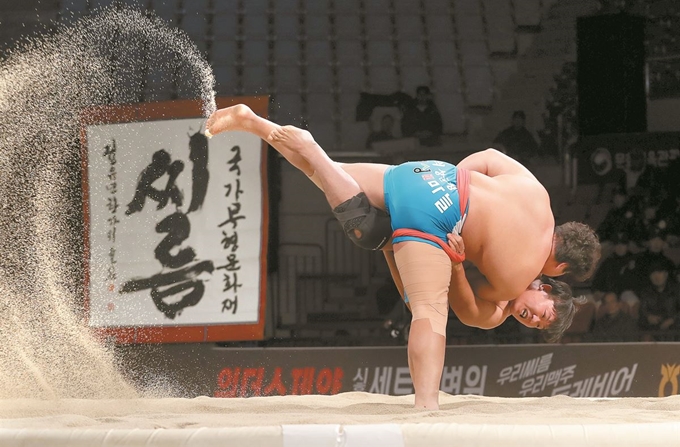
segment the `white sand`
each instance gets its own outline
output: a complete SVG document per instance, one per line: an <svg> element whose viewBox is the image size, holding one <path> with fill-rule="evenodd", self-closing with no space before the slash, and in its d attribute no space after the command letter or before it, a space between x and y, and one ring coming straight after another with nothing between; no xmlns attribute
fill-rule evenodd
<svg viewBox="0 0 680 447"><path fill-rule="evenodd" d="M413 395L397 397L355 392L331 396L295 396L222 399L218 398L97 400L71 399L51 401L26 399L0 400L0 428L95 428L99 429L232 427L298 424L464 423L471 424L578 424L676 422L680 421L680 396L661 398L581 399L559 396L540 398L506 398L440 395L441 411L420 411L412 408Z"/></svg>

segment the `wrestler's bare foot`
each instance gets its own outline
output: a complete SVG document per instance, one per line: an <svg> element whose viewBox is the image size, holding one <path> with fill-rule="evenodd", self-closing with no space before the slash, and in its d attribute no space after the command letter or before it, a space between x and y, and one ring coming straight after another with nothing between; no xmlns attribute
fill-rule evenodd
<svg viewBox="0 0 680 447"><path fill-rule="evenodd" d="M301 152L313 145L318 146L310 132L296 127L287 125L288 126L282 126L277 128L270 133L268 140L273 143L278 143L295 152Z"/></svg>
<svg viewBox="0 0 680 447"><path fill-rule="evenodd" d="M206 123L206 135L213 136L226 131L245 130L249 130L249 125L257 116L248 106L241 104L217 110L209 117Z"/></svg>

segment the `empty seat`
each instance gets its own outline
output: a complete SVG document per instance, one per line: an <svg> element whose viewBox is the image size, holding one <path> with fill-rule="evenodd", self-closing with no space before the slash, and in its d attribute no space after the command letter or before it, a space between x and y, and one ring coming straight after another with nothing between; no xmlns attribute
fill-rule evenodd
<svg viewBox="0 0 680 447"><path fill-rule="evenodd" d="M268 27L269 17L265 14L260 14L248 13L243 15L243 38L246 40L267 40L268 36Z"/></svg>
<svg viewBox="0 0 680 447"><path fill-rule="evenodd" d="M238 8L239 0L220 0L213 3L213 14L230 14L237 15L239 11L238 12Z"/></svg>
<svg viewBox="0 0 680 447"><path fill-rule="evenodd" d="M350 14L336 15L335 24L336 35L339 42L345 39L359 39L361 35L361 20L358 12L355 14Z"/></svg>
<svg viewBox="0 0 680 447"><path fill-rule="evenodd" d="M404 15L411 16L415 18L423 13L421 9L421 2L417 1L409 0L393 0L394 7L396 15Z"/></svg>
<svg viewBox="0 0 680 447"><path fill-rule="evenodd" d="M386 15L390 10L390 0L373 0L364 2L365 13L368 15Z"/></svg>
<svg viewBox="0 0 680 447"><path fill-rule="evenodd" d="M517 60L513 59L492 59L490 63L493 75L495 88L500 91L513 74L517 73Z"/></svg>
<svg viewBox="0 0 680 447"><path fill-rule="evenodd" d="M541 0L514 0L514 12L516 25L521 26L536 26L540 25L541 17Z"/></svg>
<svg viewBox="0 0 680 447"><path fill-rule="evenodd" d="M340 143L342 151L362 151L366 150L366 142L370 133L369 125L368 122L357 122L353 120L345 120L344 117L340 124L341 131L340 132Z"/></svg>
<svg viewBox="0 0 680 447"><path fill-rule="evenodd" d="M358 92L364 89L365 85L365 72L363 68L359 66L345 65L340 65L338 68L338 79L340 91L344 94L350 92Z"/></svg>
<svg viewBox="0 0 680 447"><path fill-rule="evenodd" d="M484 8L484 15L487 23L487 27L489 50L494 53L509 53L515 51L514 30L514 24L512 18L512 8L510 0L483 0Z"/></svg>
<svg viewBox="0 0 680 447"><path fill-rule="evenodd" d="M365 18L366 30L365 28L366 38L370 41L374 39L378 39L382 40L391 38L392 34L392 25L388 15L366 15Z"/></svg>
<svg viewBox="0 0 680 447"><path fill-rule="evenodd" d="M311 120L313 116L318 121L328 121L330 122L334 120L336 107L335 102L334 95L327 90L326 92L309 93L307 96L307 113Z"/></svg>
<svg viewBox="0 0 680 447"><path fill-rule="evenodd" d="M480 10L479 5L479 0L454 0L454 16L471 16L478 15Z"/></svg>
<svg viewBox="0 0 680 447"><path fill-rule="evenodd" d="M305 14L311 15L328 16L330 9L330 0L305 0L304 2Z"/></svg>
<svg viewBox="0 0 680 447"><path fill-rule="evenodd" d="M402 15L395 15L396 33L400 40L412 40L423 39L424 33L420 16Z"/></svg>
<svg viewBox="0 0 680 447"><path fill-rule="evenodd" d="M389 66L393 64L394 59L392 42L387 40L371 40L366 43L367 55L367 60L370 65L381 66Z"/></svg>
<svg viewBox="0 0 680 447"><path fill-rule="evenodd" d="M444 133L461 134L466 132L466 125L465 104L463 96L460 92L436 92L434 96L435 102L441 114L443 122L443 129Z"/></svg>
<svg viewBox="0 0 680 447"><path fill-rule="evenodd" d="M433 85L437 92L461 92L461 82L460 73L457 66L450 67L432 67Z"/></svg>
<svg viewBox="0 0 680 447"><path fill-rule="evenodd" d="M472 65L483 65L488 64L489 57L486 45L484 41L468 41L466 42L460 42L459 48L462 60L463 66Z"/></svg>
<svg viewBox="0 0 680 447"><path fill-rule="evenodd" d="M330 23L328 15L312 15L308 14L305 19L305 33L308 39L315 39L317 40L330 38Z"/></svg>
<svg viewBox="0 0 680 447"><path fill-rule="evenodd" d="M219 95L233 95L236 90L238 80L238 76L236 68L233 64L219 63L221 64L213 64L212 67L216 82L216 90Z"/></svg>
<svg viewBox="0 0 680 447"><path fill-rule="evenodd" d="M426 14L441 15L450 14L450 4L451 4L450 0L428 0L424 2L425 10Z"/></svg>
<svg viewBox="0 0 680 447"><path fill-rule="evenodd" d="M294 93L299 95L302 88L301 75L300 66L277 66L275 70L275 86L277 93L284 93L289 94Z"/></svg>
<svg viewBox="0 0 680 447"><path fill-rule="evenodd" d="M243 76L242 81L243 89L243 93L247 95L258 95L269 94L269 71L267 66L261 66L245 65L243 68Z"/></svg>
<svg viewBox="0 0 680 447"><path fill-rule="evenodd" d="M466 94L469 106L490 107L493 105L493 80L489 66L464 66L464 72L467 90Z"/></svg>
<svg viewBox="0 0 680 447"><path fill-rule="evenodd" d="M397 45L400 65L403 67L408 66L426 66L428 61L427 54L424 42L420 41L398 41Z"/></svg>
<svg viewBox="0 0 680 447"><path fill-rule="evenodd" d="M329 40L308 40L306 46L305 59L308 64L321 65L330 65L331 61L332 61L331 44Z"/></svg>
<svg viewBox="0 0 680 447"><path fill-rule="evenodd" d="M274 42L274 62L278 65L297 65L301 62L300 49L300 45L298 41L278 40Z"/></svg>
<svg viewBox="0 0 680 447"><path fill-rule="evenodd" d="M324 150L329 151L337 149L337 138L335 125L333 121L324 120L317 116L311 115L310 114L308 122L308 127L315 140Z"/></svg>
<svg viewBox="0 0 680 447"><path fill-rule="evenodd" d="M293 40L299 38L299 20L298 15L288 14L277 14L274 18L274 24L275 38L283 40Z"/></svg>
<svg viewBox="0 0 680 447"><path fill-rule="evenodd" d="M238 55L237 43L234 41L223 41L222 40L213 42L211 60L212 64L231 65L235 65L237 61Z"/></svg>
<svg viewBox="0 0 680 447"><path fill-rule="evenodd" d="M333 91L333 75L331 67L327 65L311 65L307 67L306 78L307 83L306 88L308 92L329 92Z"/></svg>
<svg viewBox="0 0 680 447"><path fill-rule="evenodd" d="M401 67L401 72L402 90L410 94L415 94L416 88L421 85L429 85L430 81L428 73L426 68L422 66L418 67L411 66Z"/></svg>
<svg viewBox="0 0 680 447"><path fill-rule="evenodd" d="M339 15L350 14L358 14L361 10L361 0L343 0L341 1L335 1L334 3L335 13Z"/></svg>
<svg viewBox="0 0 680 447"><path fill-rule="evenodd" d="M212 31L214 40L234 40L237 38L238 28L238 14L235 12L222 12L214 14L213 19Z"/></svg>
<svg viewBox="0 0 680 447"><path fill-rule="evenodd" d="M245 40L243 43L243 51L242 55L244 64L247 65L261 65L259 66L267 65L269 57L269 45L267 41L257 40Z"/></svg>
<svg viewBox="0 0 680 447"><path fill-rule="evenodd" d="M356 121L356 110L360 100L360 94L359 89L351 92L343 92L339 97L339 116L338 118L342 121L349 121L353 122Z"/></svg>
<svg viewBox="0 0 680 447"><path fill-rule="evenodd" d="M177 21L179 15L178 6L178 0L154 0L152 4L152 8L156 15L163 19L170 24L175 25ZM80 3L79 1L75 0L70 0L74 3Z"/></svg>
<svg viewBox="0 0 680 447"><path fill-rule="evenodd" d="M264 15L268 13L268 6L269 0L248 0L242 2L243 8L243 12L245 16L252 15ZM219 1L215 2L219 4Z"/></svg>
<svg viewBox="0 0 680 447"><path fill-rule="evenodd" d="M72 12L83 12L87 10L89 1L87 0L63 0L61 3L61 9L60 7L61 14Z"/></svg>
<svg viewBox="0 0 680 447"><path fill-rule="evenodd" d="M299 0L277 0L272 3L274 8L274 12L276 16L283 14L290 15L297 15L299 12Z"/></svg>
<svg viewBox="0 0 680 447"><path fill-rule="evenodd" d="M147 5L148 2L145 0L123 0L122 3L137 9L145 9Z"/></svg>
<svg viewBox="0 0 680 447"><path fill-rule="evenodd" d="M336 43L336 52L337 62L340 67L351 66L357 66L363 63L364 55L364 51L362 42L358 40L338 40Z"/></svg>
<svg viewBox="0 0 680 447"><path fill-rule="evenodd" d="M378 66L371 66L369 69L369 81L372 93L385 94L393 93L399 89L399 83L396 71L394 67Z"/></svg>
<svg viewBox="0 0 680 447"><path fill-rule="evenodd" d="M486 39L484 25L481 17L479 14L471 15L464 15L456 13L455 17L454 15L458 39L461 41L483 41Z"/></svg>
<svg viewBox="0 0 680 447"><path fill-rule="evenodd" d="M454 33L453 32L453 23L450 14L438 15L429 14L425 16L425 31L431 40L444 39L453 40Z"/></svg>
<svg viewBox="0 0 680 447"><path fill-rule="evenodd" d="M187 13L181 18L181 27L192 39L196 43L200 46L200 43L204 42L207 36L207 20L205 15L193 12Z"/></svg>
<svg viewBox="0 0 680 447"><path fill-rule="evenodd" d="M336 146L335 107L333 95L328 93L310 93L307 97L307 113L306 119L310 131L319 145L326 150L333 150Z"/></svg>
<svg viewBox="0 0 680 447"><path fill-rule="evenodd" d="M292 94L284 93L277 93L273 98L272 108L276 110L277 122L282 125L291 124L299 126L302 124L302 100L299 93Z"/></svg>
<svg viewBox="0 0 680 447"><path fill-rule="evenodd" d="M437 40L435 41L430 41L429 49L430 55L430 61L433 66L457 66L458 58L456 46L453 40Z"/></svg>

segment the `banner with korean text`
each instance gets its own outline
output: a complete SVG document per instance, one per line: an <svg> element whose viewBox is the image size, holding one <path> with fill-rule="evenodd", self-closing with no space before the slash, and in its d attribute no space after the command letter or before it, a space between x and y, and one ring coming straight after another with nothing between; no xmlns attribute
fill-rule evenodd
<svg viewBox="0 0 680 447"><path fill-rule="evenodd" d="M121 343L251 340L263 338L266 275L267 220L266 149L259 137L243 132L226 132L209 140L203 133L205 120L198 102L190 101L168 102L93 109L84 114L81 138L83 145L83 176L87 277L87 303L90 326L96 331ZM266 116L267 97L219 99L218 108L239 102L249 104L259 115Z"/></svg>
<svg viewBox="0 0 680 447"><path fill-rule="evenodd" d="M215 397L238 397L309 394L333 394L356 391L394 395L408 395L414 392L408 366L406 347L240 348L223 348L203 343L199 345L166 345L159 349L150 350L143 346L120 346L126 358L132 360L145 375L168 377L188 398L203 394ZM505 397L542 397L558 395L595 398L628 397L660 397L680 394L680 343L602 343L594 344L484 345L448 346L439 390L451 394L470 394Z"/></svg>

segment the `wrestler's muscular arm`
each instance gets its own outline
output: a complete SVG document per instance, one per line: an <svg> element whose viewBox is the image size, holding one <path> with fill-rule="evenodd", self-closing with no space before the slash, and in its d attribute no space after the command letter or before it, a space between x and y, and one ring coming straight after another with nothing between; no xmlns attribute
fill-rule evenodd
<svg viewBox="0 0 680 447"><path fill-rule="evenodd" d="M466 276L465 270L462 264L454 264L452 268L451 280L450 284L448 297L450 306L462 323L469 326L485 329L490 329L499 326L507 317L499 303L487 301L476 297Z"/></svg>

